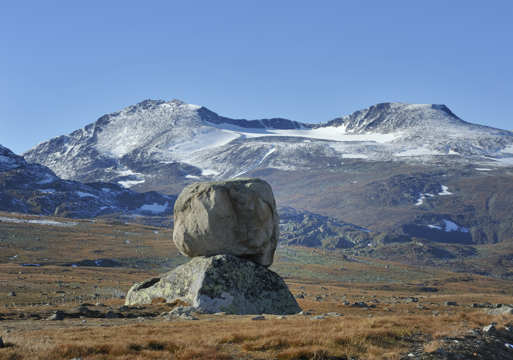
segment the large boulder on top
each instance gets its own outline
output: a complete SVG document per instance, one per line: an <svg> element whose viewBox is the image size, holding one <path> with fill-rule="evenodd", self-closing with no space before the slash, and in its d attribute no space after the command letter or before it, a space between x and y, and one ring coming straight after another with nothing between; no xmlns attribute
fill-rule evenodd
<svg viewBox="0 0 513 360"><path fill-rule="evenodd" d="M209 257L196 257L187 263L169 272L162 274L157 278L150 279L133 286L128 293L125 301L125 305L144 304L149 304L153 298L164 298L168 303L178 300L185 302L203 312L224 312L237 315L260 314L294 314L299 313L301 309L285 283L280 276L263 266L251 261L229 255L217 255Z"/></svg>
<svg viewBox="0 0 513 360"><path fill-rule="evenodd" d="M247 259L266 266L271 266L279 235L279 218L273 193L270 185L265 181L253 178L191 184L184 189L176 201L174 209L174 232L173 239L180 252L188 257L205 256L220 254L228 254Z"/></svg>

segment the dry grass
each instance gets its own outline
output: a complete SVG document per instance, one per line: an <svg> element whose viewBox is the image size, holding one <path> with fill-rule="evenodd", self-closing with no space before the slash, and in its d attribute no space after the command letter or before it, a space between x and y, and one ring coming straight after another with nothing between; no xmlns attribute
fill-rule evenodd
<svg viewBox="0 0 513 360"><path fill-rule="evenodd" d="M80 358L84 360L101 359L228 359L236 358L259 359L319 359L330 356L351 356L366 359L398 359L400 354L408 351L408 337L421 332L433 337L433 341L425 346L426 351L433 352L443 343L437 339L443 336L456 336L466 332L469 328L480 327L493 321L498 323L499 327L508 325L510 320L499 316L492 316L476 310L467 313L434 317L418 314L379 316L367 318L354 314L338 317L329 317L323 320L312 320L308 317L295 315L283 320L268 316L266 321L251 321L249 316L229 316L223 317L204 315L197 321L185 321L165 322L161 320L139 323L120 319L111 327L99 326L102 319L86 328L77 326L77 321L64 320L58 328L32 331L17 331L6 334L3 338L8 347L0 350L0 359L34 359L43 360Z"/></svg>
<svg viewBox="0 0 513 360"><path fill-rule="evenodd" d="M114 310L124 301L108 295L113 291L126 292L133 284L158 275L161 269L157 264L166 263L173 267L182 262L171 240L172 231L152 228L147 226L80 221L76 227L64 228L30 224L0 223L0 238L2 255L0 267L0 331L7 347L0 350L0 359L35 359L39 360L80 358L84 360L113 359L320 359L332 356L352 356L364 359L397 359L410 348L408 339L420 333L427 338L426 350L435 351L444 337L461 335L469 330L496 322L498 327L510 325L510 318L486 315L482 309L469 308L472 303L487 302L509 304L513 293L513 283L475 275L457 274L431 269L421 269L400 264L355 257L351 259L332 253L315 249L288 248L278 251L273 269L283 277L294 295L305 295L298 302L303 310L311 312L312 316L289 316L284 321L268 315L265 321L251 321L249 316L232 316L194 315L201 320L165 322L161 316L142 321L135 319L88 319L84 325L79 318L51 322L24 317L28 313L44 313L43 319L56 309L69 311L92 294L101 294L98 299ZM119 259L123 267L62 266L71 262L100 258ZM174 305L156 301L144 307L146 312L157 314L169 311ZM370 310L344 305L344 301L353 302L362 301L376 306ZM309 320L313 316L336 311L343 315L322 320ZM22 267L23 262L41 263L42 267ZM402 297L418 297L418 303L404 302ZM445 301L456 301L460 307L443 306ZM437 292L423 292L425 287L437 288ZM75 299L74 303L62 303L62 299ZM11 290L17 292L17 297L7 296ZM49 302L54 305L40 305Z"/></svg>

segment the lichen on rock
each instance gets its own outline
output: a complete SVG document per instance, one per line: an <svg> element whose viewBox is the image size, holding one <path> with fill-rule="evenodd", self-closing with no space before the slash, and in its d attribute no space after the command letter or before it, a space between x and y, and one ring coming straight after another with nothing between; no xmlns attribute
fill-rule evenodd
<svg viewBox="0 0 513 360"><path fill-rule="evenodd" d="M279 218L273 193L270 185L261 179L249 178L213 182L195 183L185 188L179 196L174 206L174 218L175 222L173 239L180 252L189 257L228 254L250 260L269 267L272 263L279 236Z"/></svg>
<svg viewBox="0 0 513 360"><path fill-rule="evenodd" d="M229 314L278 314L278 315L299 313L301 309L282 278L272 271L261 265L248 260L228 255L216 255L208 257L201 256L193 258L190 262L160 276L160 280L150 279L143 283L135 285L128 293L125 303L127 305L151 303L152 298L165 298L168 303L177 300L186 302L200 309L204 312L225 312Z"/></svg>

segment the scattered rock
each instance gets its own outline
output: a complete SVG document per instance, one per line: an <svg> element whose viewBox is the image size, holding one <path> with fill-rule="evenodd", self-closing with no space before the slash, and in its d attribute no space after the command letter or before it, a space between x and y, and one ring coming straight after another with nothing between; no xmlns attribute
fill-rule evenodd
<svg viewBox="0 0 513 360"><path fill-rule="evenodd" d="M131 288L125 300L125 305L142 304L149 304L153 298L161 297L170 302L179 299L191 304L195 307L200 307L211 312L225 312L229 314L260 314L264 313L281 315L288 314L295 314L302 311L294 297L281 277L265 267L251 261L228 255L217 255L209 257L195 257L189 262L169 272L163 274L158 278L150 279Z"/></svg>
<svg viewBox="0 0 513 360"><path fill-rule="evenodd" d="M494 325L488 325L483 328L483 331L488 334L493 335L497 334L497 330Z"/></svg>
<svg viewBox="0 0 513 360"><path fill-rule="evenodd" d="M279 316L275 319L288 319L284 316Z"/></svg>
<svg viewBox="0 0 513 360"><path fill-rule="evenodd" d="M5 345L1 337L0 338L0 348L5 348Z"/></svg>
<svg viewBox="0 0 513 360"><path fill-rule="evenodd" d="M365 308L369 308L369 306L364 302L356 302L352 304L349 306L356 307Z"/></svg>
<svg viewBox="0 0 513 360"><path fill-rule="evenodd" d="M253 317L251 320L257 321L261 320L265 320L265 317L260 315L260 316Z"/></svg>
<svg viewBox="0 0 513 360"><path fill-rule="evenodd" d="M442 348L439 348L435 351L437 352L444 357L448 357L449 356L445 349L441 347Z"/></svg>
<svg viewBox="0 0 513 360"><path fill-rule="evenodd" d="M14 291L10 291L12 292L9 292L8 296L12 296L13 297L17 296L15 292Z"/></svg>
<svg viewBox="0 0 513 360"><path fill-rule="evenodd" d="M73 309L73 311L80 312L84 312L84 313L92 311L87 307L85 306L80 306L80 307Z"/></svg>
<svg viewBox="0 0 513 360"><path fill-rule="evenodd" d="M113 319L114 318L119 318L120 316L120 315L111 310L110 310L105 314L105 318Z"/></svg>
<svg viewBox="0 0 513 360"><path fill-rule="evenodd" d="M269 184L261 179L238 179L214 182L196 183L185 188L176 200L174 211L174 229L173 240L182 254L191 257L226 254L245 258L268 267L272 264L275 250L279 236L279 218L272 190Z"/></svg>
<svg viewBox="0 0 513 360"><path fill-rule="evenodd" d="M457 302L453 301L448 301L446 302L442 305L449 306L458 306Z"/></svg>
<svg viewBox="0 0 513 360"><path fill-rule="evenodd" d="M341 314L336 312L331 312L326 314L328 316L341 316Z"/></svg>
<svg viewBox="0 0 513 360"><path fill-rule="evenodd" d="M326 318L323 316L316 316L309 319L312 320L321 320Z"/></svg>
<svg viewBox="0 0 513 360"><path fill-rule="evenodd" d="M181 317L179 318L186 320L199 320L199 319L194 317L190 315L184 314L183 314L179 316Z"/></svg>
<svg viewBox="0 0 513 360"><path fill-rule="evenodd" d="M498 315L512 315L513 313L513 308L508 306L502 306L502 307L486 310L486 313L497 316Z"/></svg>
<svg viewBox="0 0 513 360"><path fill-rule="evenodd" d="M413 302L417 303L418 302L418 298L412 297L407 297L403 299L403 302L410 303L408 302Z"/></svg>
<svg viewBox="0 0 513 360"><path fill-rule="evenodd" d="M55 321L59 321L64 319L66 314L66 313L60 310L57 310L54 314L47 318L46 320Z"/></svg>
<svg viewBox="0 0 513 360"><path fill-rule="evenodd" d="M301 311L297 314L302 315L306 315L304 316L312 315L310 314L312 313L308 312Z"/></svg>

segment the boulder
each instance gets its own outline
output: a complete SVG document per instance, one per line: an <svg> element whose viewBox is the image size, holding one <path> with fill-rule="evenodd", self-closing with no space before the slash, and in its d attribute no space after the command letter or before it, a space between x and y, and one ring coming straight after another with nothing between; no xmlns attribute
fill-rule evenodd
<svg viewBox="0 0 513 360"><path fill-rule="evenodd" d="M174 232L173 239L180 252L188 257L207 256L221 254L227 254L247 259L266 266L271 266L279 235L279 218L273 193L270 185L265 181L253 178L191 184L184 189L176 201L174 209Z"/></svg>
<svg viewBox="0 0 513 360"><path fill-rule="evenodd" d="M216 255L211 257L197 256L187 263L169 272L161 274L159 278L154 278L133 286L128 293L125 300L125 305L144 304L149 304L153 298L165 298L168 303L179 299L204 312L248 315L275 314L279 315L300 313L301 309L285 283L280 276L263 266L252 261L228 255Z"/></svg>
<svg viewBox="0 0 513 360"><path fill-rule="evenodd" d="M512 315L513 313L513 308L509 306L503 306L503 307L487 310L486 311L488 314L497 316L498 315Z"/></svg>

